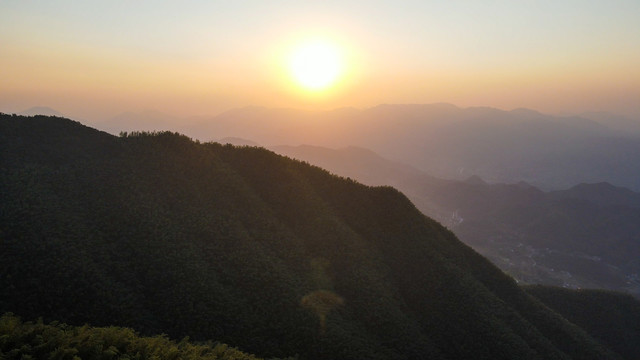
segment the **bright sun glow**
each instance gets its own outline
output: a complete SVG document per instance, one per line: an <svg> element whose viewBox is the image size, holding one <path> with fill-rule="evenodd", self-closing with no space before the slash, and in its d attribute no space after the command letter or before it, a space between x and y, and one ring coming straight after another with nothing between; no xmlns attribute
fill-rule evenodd
<svg viewBox="0 0 640 360"><path fill-rule="evenodd" d="M307 89L316 91L326 89L337 81L342 72L343 62L341 54L338 48L334 45L330 43L322 41L313 41L302 44L294 50L291 56L289 67L292 74L296 81L303 87Z"/></svg>

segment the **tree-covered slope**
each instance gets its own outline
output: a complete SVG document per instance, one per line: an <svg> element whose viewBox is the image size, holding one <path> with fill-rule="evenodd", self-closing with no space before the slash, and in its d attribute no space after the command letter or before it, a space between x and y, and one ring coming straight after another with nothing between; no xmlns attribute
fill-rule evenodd
<svg viewBox="0 0 640 360"><path fill-rule="evenodd" d="M164 359L187 360L258 360L255 356L241 352L224 344L217 343L193 344L186 338L178 342L170 340L165 336L142 337L133 330L126 328L112 327L94 328L87 326L78 327L54 322L46 325L40 320L36 322L23 322L20 318L10 314L4 314L0 319L0 358L8 360L15 359L53 359L66 360L89 359L130 359L143 360Z"/></svg>
<svg viewBox="0 0 640 360"><path fill-rule="evenodd" d="M544 192L526 183L512 184L488 184L478 177L471 177L465 181L437 179L409 166L385 159L368 150L355 148L331 149L314 146L303 145L271 147L278 153L319 166L341 176L346 176L368 185L390 185L401 191L426 215L441 222L455 233L461 241L471 246L521 283L542 284L578 288L601 288L640 294L640 193L608 184L581 184L564 191Z"/></svg>
<svg viewBox="0 0 640 360"><path fill-rule="evenodd" d="M526 291L572 322L580 326L587 331L594 337L628 359L640 359L640 301L627 294L601 290L571 290L562 288L536 285L523 287Z"/></svg>
<svg viewBox="0 0 640 360"><path fill-rule="evenodd" d="M29 320L37 317L77 324L129 326L145 334L166 333L175 338L214 339L264 357L298 355L312 359L616 359L616 354L518 288L514 281L457 239L445 228L423 215L399 192L389 187L368 187L330 174L321 169L259 149L196 143L176 133L134 134L117 138L63 118L0 116L0 264L0 312L11 311Z"/></svg>

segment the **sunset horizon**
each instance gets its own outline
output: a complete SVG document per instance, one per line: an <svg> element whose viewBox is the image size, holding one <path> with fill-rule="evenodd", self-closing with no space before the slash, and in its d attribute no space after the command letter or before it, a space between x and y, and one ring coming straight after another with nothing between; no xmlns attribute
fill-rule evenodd
<svg viewBox="0 0 640 360"><path fill-rule="evenodd" d="M0 339L0 359L355 360L640 360L640 0L495 0L155 1L1 0L0 5Z"/></svg>
<svg viewBox="0 0 640 360"><path fill-rule="evenodd" d="M235 108L256 106L326 110L344 107L366 108L386 103L451 103L461 107L485 106L503 109L528 108L551 114L577 114L602 110L640 120L640 31L637 25L640 4L622 0L611 2L545 2L525 5L502 1L461 5L426 2L389 3L331 2L320 4L272 3L251 2L243 6L195 1L182 5L145 3L109 5L89 2L55 1L46 3L6 2L0 5L0 39L3 45L0 61L0 111L17 112L36 106L47 106L76 118L102 120L124 112L151 109L176 116L213 115ZM335 62L332 69L320 70L291 62L295 56L326 65ZM305 55L293 55L316 41L324 44L325 55L317 55L318 46ZM317 79L321 71L333 79ZM320 85L331 82L331 86L318 92ZM306 67L306 75L300 75L300 67Z"/></svg>
<svg viewBox="0 0 640 360"><path fill-rule="evenodd" d="M386 106L412 107L437 106L450 106L461 110L470 109L491 109L503 112L512 112L521 110L534 112L546 116L562 118L577 118L592 114L608 115L625 118L631 121L635 121L640 118L630 115L603 110L585 110L549 112L530 107L518 106L505 108L480 104L476 105L464 106L454 103L441 101L428 103L389 103L383 102L366 106L311 107L299 106L268 106L257 104L251 104L228 108L214 112L183 112L163 111L158 108L127 108L117 112L109 112L95 116L80 116L83 112L65 112L53 107L42 104L13 110L0 109L1 113L33 116L35 115L56 116L68 118L88 124L96 124L125 115L147 115L159 117L170 117L176 119L191 119L192 121L218 117L232 112L256 109L279 110L310 113L325 113L338 112L346 110L352 110L360 112Z"/></svg>

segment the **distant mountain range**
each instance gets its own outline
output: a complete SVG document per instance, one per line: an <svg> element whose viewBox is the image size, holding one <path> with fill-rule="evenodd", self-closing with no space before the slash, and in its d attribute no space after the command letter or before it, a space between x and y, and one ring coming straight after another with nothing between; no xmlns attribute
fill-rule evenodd
<svg viewBox="0 0 640 360"><path fill-rule="evenodd" d="M437 179L407 165L385 159L371 151L353 147L335 150L311 146L277 146L272 148L276 152L322 167L338 175L349 177L369 185L388 185L396 187L409 197L422 212L436 219L454 231L460 239L490 259L503 270L525 283L538 283L576 288L601 288L627 291L640 296L640 194L607 183L581 184L564 191L544 192L524 182L513 184L488 184L475 175L464 181Z"/></svg>
<svg viewBox="0 0 640 360"><path fill-rule="evenodd" d="M512 183L524 181L546 190L566 189L576 184L606 182L640 192L640 135L632 132L621 133L612 119L613 128L608 127L605 116L591 116L598 121L582 117L555 117L524 109L505 111L489 108L460 108L447 104L425 105L383 105L363 110L348 108L322 112L315 112L284 109L250 108L235 110L207 119L201 119L200 124L183 129L189 135L202 140L209 140L232 136L249 139L265 146L306 144L334 148L354 146L370 149L385 157L408 164L437 177L463 180L475 174L492 183Z"/></svg>
<svg viewBox="0 0 640 360"><path fill-rule="evenodd" d="M363 110L345 108L328 111L312 111L250 107L228 111L217 116L180 118L155 111L129 112L95 124L97 128L116 134L121 131L151 130L168 130L181 132L205 142L223 138L244 138L264 146L305 144L335 148L354 146L370 149L387 158L408 164L437 177L462 180L474 174L491 183L513 183L524 181L545 190L566 189L576 184L606 182L640 192L640 121L604 112L595 112L565 117L546 115L530 109L518 109L506 111L485 107L461 108L448 104L427 104L423 105L381 105ZM56 115L44 110L44 115Z"/></svg>
<svg viewBox="0 0 640 360"><path fill-rule="evenodd" d="M626 135L632 134L636 136L640 135L640 121L631 119L626 117L611 113L607 112L588 112L586 113L580 114L580 117L593 120L610 128L613 130Z"/></svg>
<svg viewBox="0 0 640 360"><path fill-rule="evenodd" d="M23 111L19 113L20 115L29 116L41 115L50 116L57 116L62 118L63 114L51 108L42 106L35 106L37 107L32 107Z"/></svg>
<svg viewBox="0 0 640 360"><path fill-rule="evenodd" d="M159 131L168 130L179 131L185 125L185 121L181 118L163 113L159 111L149 110L138 112L125 112L105 120L94 123L96 128L116 135L122 131Z"/></svg>
<svg viewBox="0 0 640 360"><path fill-rule="evenodd" d="M370 187L333 175L317 167L277 155L265 149L196 142L176 133L110 135L62 118L0 115L0 294L0 312L13 312L27 319L41 318L79 324L130 326L144 334L165 333L174 338L221 341L262 356L296 356L307 359L637 359L640 354L637 338L630 326L631 339L600 338L602 328L580 327L560 315L566 310L551 311L544 303L574 299L560 292L530 294L483 257L456 239L449 230L420 213L404 195L390 187ZM608 306L613 297L591 298L593 306ZM617 316L606 324L627 327ZM33 335L31 344L42 344L44 338ZM116 347L104 356L117 356ZM112 329L113 337L123 332Z"/></svg>
<svg viewBox="0 0 640 360"><path fill-rule="evenodd" d="M252 107L229 111L213 118L192 118L180 120L158 112L125 113L99 126L116 134L121 130L157 130L175 127L202 140L212 140L239 145L300 144L304 142L348 146L338 151L318 147L298 150L273 149L372 185L390 185L402 190L420 210L454 230L462 239L521 281L575 287L596 287L639 292L639 281L637 213L638 194L621 186L637 190L640 170L640 140L632 130L637 122L607 113L587 113L580 117L553 117L528 109L505 111L488 108L460 108L447 104L425 105L384 105L364 110L348 108L322 112ZM380 157L401 159L391 162ZM367 144L376 151L364 150ZM557 191L544 193L540 189Z"/></svg>

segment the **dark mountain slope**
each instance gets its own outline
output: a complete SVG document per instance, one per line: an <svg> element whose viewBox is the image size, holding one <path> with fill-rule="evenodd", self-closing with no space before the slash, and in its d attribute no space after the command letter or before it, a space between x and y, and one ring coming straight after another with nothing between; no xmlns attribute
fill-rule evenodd
<svg viewBox="0 0 640 360"><path fill-rule="evenodd" d="M640 359L640 305L640 301L628 295L614 292L598 290L572 290L554 287L540 286L526 286L525 290L543 302L552 309L589 332L593 336L628 359Z"/></svg>
<svg viewBox="0 0 640 360"><path fill-rule="evenodd" d="M0 233L2 237L0 248L0 311L11 311L27 318L41 317L79 324L130 326L147 334L164 332L175 338L188 335L198 340L215 339L265 357L298 354L305 358L378 359L597 359L618 357L582 331L519 289L515 282L453 236L447 229L420 214L404 195L389 187L373 188L330 175L326 171L259 149L195 143L181 135L166 133L114 137L62 118L1 116L0 123Z"/></svg>
<svg viewBox="0 0 640 360"><path fill-rule="evenodd" d="M310 146L279 146L273 148L276 152L318 165L341 176L347 176L369 185L392 185L408 196L423 213L436 219L451 229L457 236L517 279L526 283L541 283L560 286L590 288L603 288L640 294L640 282L638 278L640 271L640 207L640 194L607 183L581 184L564 191L544 192L526 183L512 184L489 184L475 176L463 181L437 179L409 166L385 159L370 151L355 148L333 149Z"/></svg>
<svg viewBox="0 0 640 360"><path fill-rule="evenodd" d="M640 208L640 194L632 191L626 188L614 186L606 182L590 184L582 183L563 191L556 191L548 193L550 198L559 199L566 199L568 198L585 200L600 205L608 206L609 205L621 205Z"/></svg>

